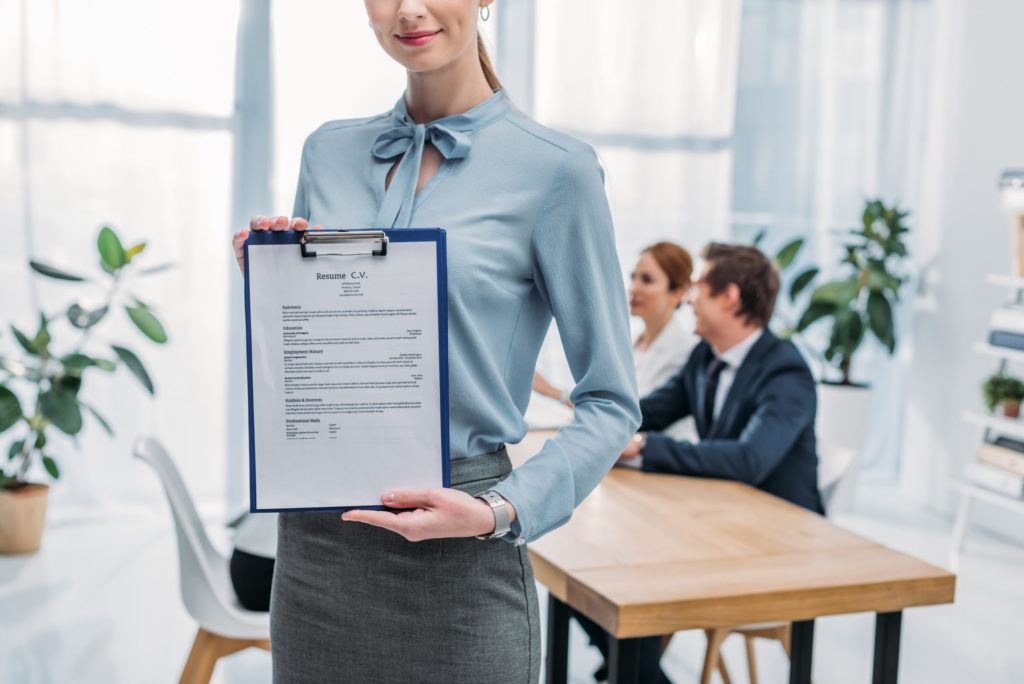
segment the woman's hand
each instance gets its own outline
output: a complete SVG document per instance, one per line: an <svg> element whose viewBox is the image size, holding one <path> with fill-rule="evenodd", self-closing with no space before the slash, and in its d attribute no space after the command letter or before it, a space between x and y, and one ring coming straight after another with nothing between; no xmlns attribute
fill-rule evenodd
<svg viewBox="0 0 1024 684"><path fill-rule="evenodd" d="M283 216L271 217L254 216L250 221L250 226L248 230L241 230L233 235L233 247L240 270L244 273L244 244L249 236L251 230L306 230L309 222L301 218L291 218ZM314 229L320 229L324 226L315 226Z"/></svg>
<svg viewBox="0 0 1024 684"><path fill-rule="evenodd" d="M484 535L493 532L495 528L495 518L490 506L485 502L459 490L446 488L435 488L423 490L396 490L385 493L382 497L382 503L389 508L410 509L395 513L385 511L355 510L344 512L342 520L361 522L387 529L399 534L411 542L439 538L464 537ZM514 508L508 503L512 521L516 519Z"/></svg>
<svg viewBox="0 0 1024 684"><path fill-rule="evenodd" d="M532 389L541 394L555 399L563 403L572 408L572 403L567 398L563 397L563 392L549 383L541 374L535 371L533 379Z"/></svg>

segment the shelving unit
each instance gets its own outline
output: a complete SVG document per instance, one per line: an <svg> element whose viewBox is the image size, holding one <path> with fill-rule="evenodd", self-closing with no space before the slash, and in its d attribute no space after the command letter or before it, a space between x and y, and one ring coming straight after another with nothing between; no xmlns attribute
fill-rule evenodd
<svg viewBox="0 0 1024 684"><path fill-rule="evenodd" d="M955 480L951 486L962 495L952 533L949 553L951 570L957 570L973 504L978 500L1024 514L1024 498L1016 497L979 485L964 478ZM1024 419L1010 419L997 414L969 411L964 411L961 415L962 419L983 429L982 440L989 442L993 434L1024 439ZM992 345L984 341L973 344L974 351L999 359L998 373L1005 372L1010 363L1024 363L1024 352ZM988 284L1009 288L1014 301L1018 304L1024 303L1024 278L990 273L985 279Z"/></svg>

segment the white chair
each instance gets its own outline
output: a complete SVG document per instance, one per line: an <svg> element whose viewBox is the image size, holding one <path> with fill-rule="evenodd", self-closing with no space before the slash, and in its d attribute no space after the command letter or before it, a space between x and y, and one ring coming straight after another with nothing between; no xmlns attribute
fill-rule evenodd
<svg viewBox="0 0 1024 684"><path fill-rule="evenodd" d="M133 452L135 456L152 466L159 476L168 499L174 520L179 551L181 593L186 609L200 625L180 680L181 684L206 684L210 679L218 659L250 647L269 649L269 613L248 611L239 605L230 580L229 559L215 548L209 538L182 479L171 458L155 438L143 437L136 441Z"/></svg>

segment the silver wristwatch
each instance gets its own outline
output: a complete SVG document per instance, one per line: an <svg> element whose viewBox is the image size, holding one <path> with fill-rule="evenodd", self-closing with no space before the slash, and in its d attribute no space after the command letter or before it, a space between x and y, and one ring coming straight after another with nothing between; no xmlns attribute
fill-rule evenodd
<svg viewBox="0 0 1024 684"><path fill-rule="evenodd" d="M481 499L491 507L495 520L495 530L491 533L477 536L478 539L486 540L495 539L502 537L509 533L511 524L511 516L508 503L501 495L491 489L475 495L475 498Z"/></svg>

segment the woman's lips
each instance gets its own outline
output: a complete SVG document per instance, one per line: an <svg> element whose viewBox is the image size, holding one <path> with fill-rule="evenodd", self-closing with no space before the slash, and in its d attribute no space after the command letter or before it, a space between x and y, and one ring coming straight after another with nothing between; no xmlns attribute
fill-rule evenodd
<svg viewBox="0 0 1024 684"><path fill-rule="evenodd" d="M425 45L432 41L435 36L440 33L440 29L436 31L427 31L413 32L396 35L397 39L404 45L416 47Z"/></svg>

